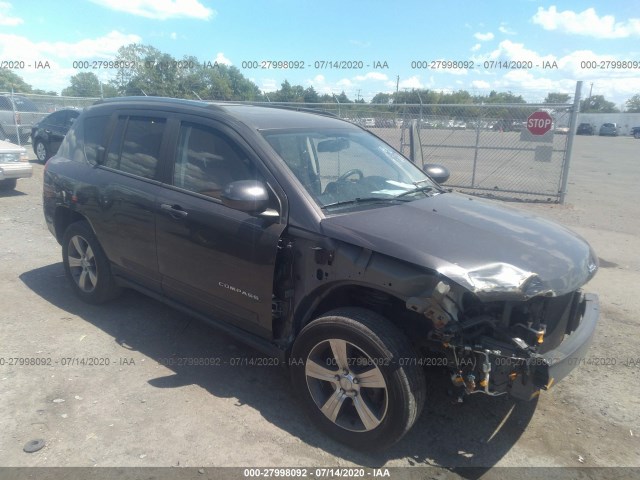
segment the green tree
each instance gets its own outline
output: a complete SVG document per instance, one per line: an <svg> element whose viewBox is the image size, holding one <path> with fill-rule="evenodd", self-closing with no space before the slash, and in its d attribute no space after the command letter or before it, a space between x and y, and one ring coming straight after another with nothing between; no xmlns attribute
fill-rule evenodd
<svg viewBox="0 0 640 480"><path fill-rule="evenodd" d="M347 96L343 90L337 97L337 100L340 104L353 103Z"/></svg>
<svg viewBox="0 0 640 480"><path fill-rule="evenodd" d="M92 72L81 72L70 77L70 86L65 88L61 92L63 96L88 97L100 97L101 93L100 86L100 82L97 76Z"/></svg>
<svg viewBox="0 0 640 480"><path fill-rule="evenodd" d="M54 96L58 96L58 93L55 91L46 91L42 89L32 89L31 93L35 94L44 95Z"/></svg>
<svg viewBox="0 0 640 480"><path fill-rule="evenodd" d="M486 103L514 104L521 103L526 103L526 102L521 95L514 95L511 91L505 92L501 92L491 91L488 97L486 97Z"/></svg>
<svg viewBox="0 0 640 480"><path fill-rule="evenodd" d="M243 76L236 67L210 62L200 62L195 56L186 56L178 60L150 45L130 44L119 49L116 59L125 65L117 71L115 79L111 83L120 95L153 95L181 98L200 98L204 100L261 100L262 96L258 86Z"/></svg>
<svg viewBox="0 0 640 480"><path fill-rule="evenodd" d="M392 98L392 94L385 93L379 92L381 93L378 93L372 98L371 103L374 104L389 104Z"/></svg>
<svg viewBox="0 0 640 480"><path fill-rule="evenodd" d="M564 104L568 103L571 97L569 94L563 93L553 92L549 92L543 102L549 104Z"/></svg>
<svg viewBox="0 0 640 480"><path fill-rule="evenodd" d="M625 104L626 106L626 111L632 113L640 113L640 94L636 94L627 100Z"/></svg>
<svg viewBox="0 0 640 480"><path fill-rule="evenodd" d="M305 103L318 103L319 101L319 96L315 89L311 86L304 90L303 97L303 99Z"/></svg>
<svg viewBox="0 0 640 480"><path fill-rule="evenodd" d="M0 91L11 92L12 88L15 93L28 93L32 92L32 87L23 80L20 76L9 70L0 69Z"/></svg>
<svg viewBox="0 0 640 480"><path fill-rule="evenodd" d="M595 95L585 99L580 102L581 103L580 112L585 113L614 113L619 112L619 110L614 103L606 100L603 95Z"/></svg>

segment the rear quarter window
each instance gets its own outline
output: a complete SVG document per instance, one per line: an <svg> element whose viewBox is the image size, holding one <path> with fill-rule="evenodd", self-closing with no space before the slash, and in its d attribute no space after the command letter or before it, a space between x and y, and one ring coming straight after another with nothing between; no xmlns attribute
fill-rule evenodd
<svg viewBox="0 0 640 480"><path fill-rule="evenodd" d="M115 130L109 143L105 166L138 176L153 179L156 175L161 145L166 122L165 118L131 116L119 118Z"/></svg>
<svg viewBox="0 0 640 480"><path fill-rule="evenodd" d="M98 164L98 147L104 146L106 130L109 122L109 115L105 115L101 116L86 117L83 122L84 144L84 154L87 162L94 165Z"/></svg>

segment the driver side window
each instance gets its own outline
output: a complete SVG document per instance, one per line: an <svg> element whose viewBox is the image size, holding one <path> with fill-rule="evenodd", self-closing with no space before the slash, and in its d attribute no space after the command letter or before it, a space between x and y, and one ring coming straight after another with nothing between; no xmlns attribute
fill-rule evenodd
<svg viewBox="0 0 640 480"><path fill-rule="evenodd" d="M201 125L189 123L182 123L178 141L173 174L173 185L197 193L219 199L225 188L229 183L240 180L257 180L264 181L258 174L253 164L248 160L239 147L224 134L214 129Z"/></svg>

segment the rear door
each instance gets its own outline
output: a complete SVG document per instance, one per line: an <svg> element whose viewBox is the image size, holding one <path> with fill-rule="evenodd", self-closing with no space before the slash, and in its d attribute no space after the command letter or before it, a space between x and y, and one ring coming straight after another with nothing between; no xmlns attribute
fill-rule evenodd
<svg viewBox="0 0 640 480"><path fill-rule="evenodd" d="M259 180L273 186L275 182L247 143L235 132L218 122L184 115L175 119L175 133L165 180L169 184L159 196L156 232L159 270L162 277L162 286L167 295L217 319L221 319L266 338L271 336L273 278L278 241L284 228L284 220L278 217L267 218L238 211L223 205L220 197L226 185L236 180ZM271 189L271 208L281 212L280 203L282 199Z"/></svg>
<svg viewBox="0 0 640 480"><path fill-rule="evenodd" d="M94 215L93 227L108 257L113 265L114 273L124 275L138 284L157 291L161 290L160 276L158 272L155 231L155 214L158 192L162 190L162 183L158 180L160 162L166 141L167 115L154 111L133 110L116 112L111 119L111 126L101 164L95 171L92 182L97 187L98 207ZM89 135L92 130L86 120L84 127ZM84 149L93 150L89 143ZM105 119L96 118L97 123Z"/></svg>

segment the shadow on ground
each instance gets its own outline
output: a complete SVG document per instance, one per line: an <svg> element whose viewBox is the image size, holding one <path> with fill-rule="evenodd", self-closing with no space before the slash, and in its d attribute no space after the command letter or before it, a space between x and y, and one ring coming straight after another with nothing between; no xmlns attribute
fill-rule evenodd
<svg viewBox="0 0 640 480"><path fill-rule="evenodd" d="M0 197L14 197L23 196L27 195L27 194L19 190L20 186L20 184L15 188L17 189L7 190L0 190Z"/></svg>
<svg viewBox="0 0 640 480"><path fill-rule="evenodd" d="M475 395L462 404L456 404L446 393L449 381L443 371L434 369L428 376L429 397L423 415L403 440L385 452L365 453L352 450L334 442L310 427L295 399L285 367L239 366L224 365L216 367L172 365L174 374L150 380L151 385L158 388L173 388L194 383L217 397L234 397L256 409L266 420L300 438L303 442L360 465L378 467L393 459L405 459L409 465L433 465L444 466L468 478L476 478L498 462L512 447L524 431L535 410L536 402L522 403L503 397L492 398L482 395ZM26 286L48 302L91 323L113 337L114 341L125 348L139 352L159 362L186 357L206 358L217 357L228 360L232 358L259 358L263 355L239 344L229 337L200 322L133 291L127 291L119 298L107 305L99 306L88 305L77 299L63 277L63 264L57 263L26 272L19 276ZM470 470L458 471L459 467L478 467Z"/></svg>

